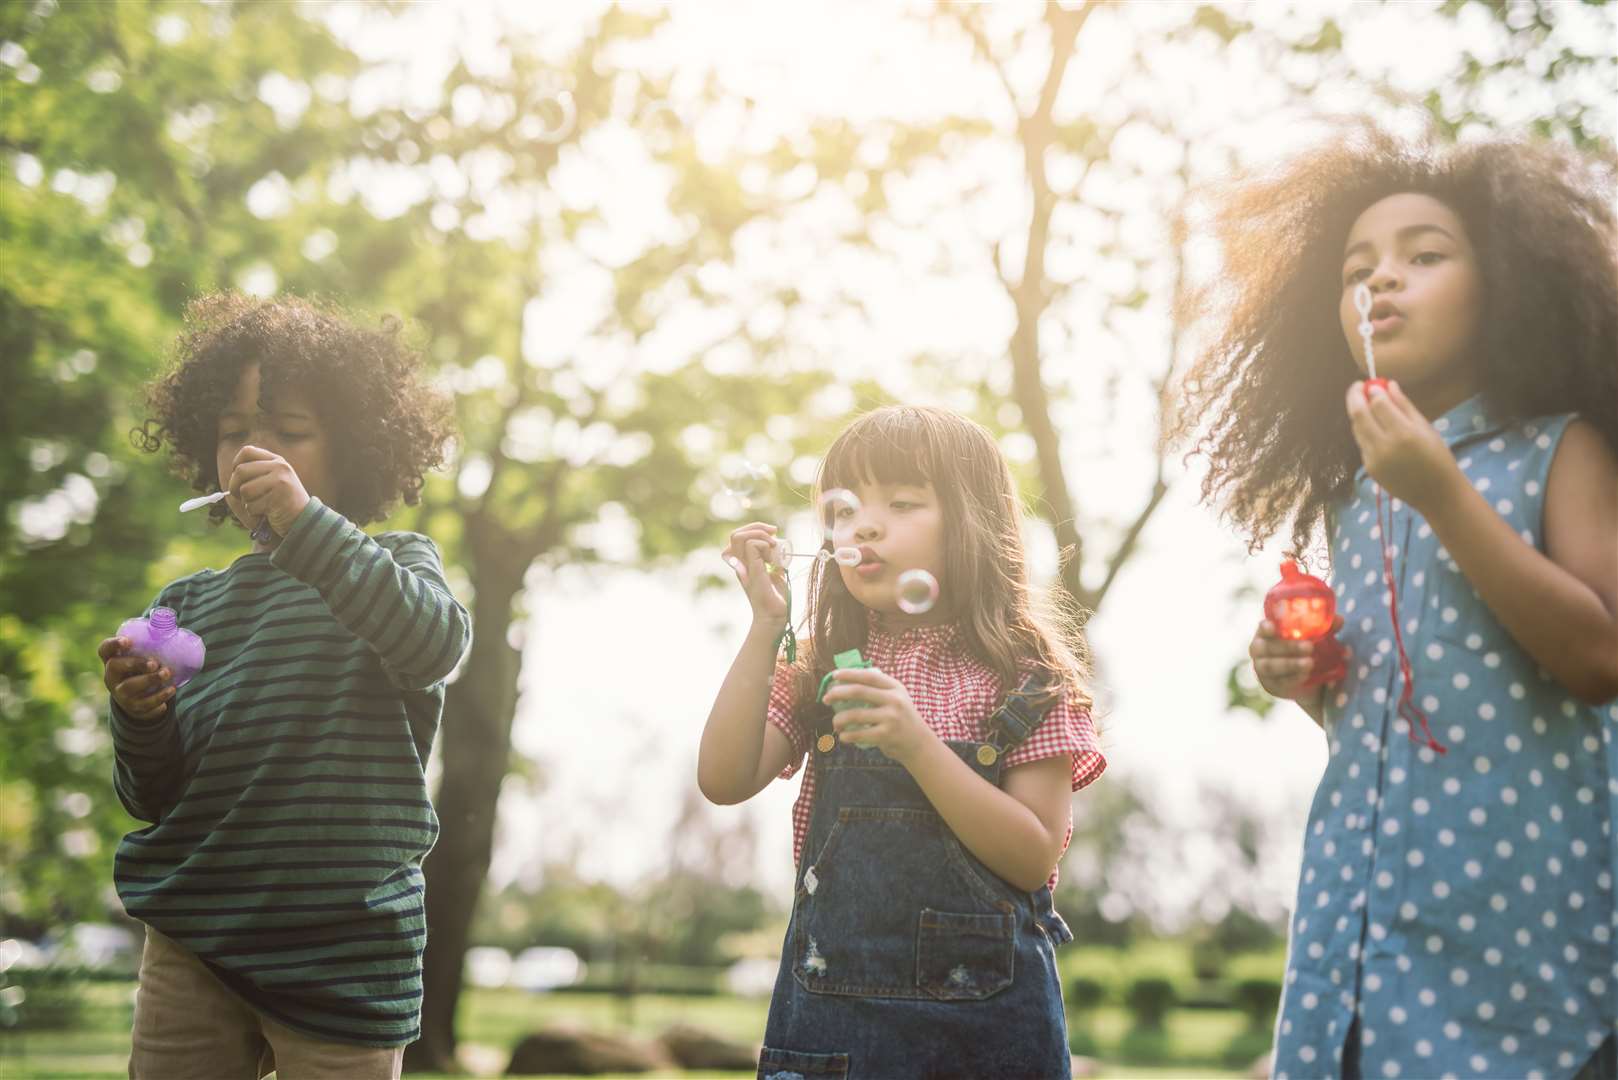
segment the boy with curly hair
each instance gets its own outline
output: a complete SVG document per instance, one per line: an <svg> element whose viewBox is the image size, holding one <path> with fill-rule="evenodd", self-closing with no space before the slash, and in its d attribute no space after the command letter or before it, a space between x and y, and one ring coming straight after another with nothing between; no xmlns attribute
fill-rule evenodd
<svg viewBox="0 0 1618 1080"><path fill-rule="evenodd" d="M222 570L204 570L166 585L155 599L207 645L206 665L181 689L157 662L133 656L127 637L100 643L116 759L114 787L129 813L151 824L124 837L115 859L115 882L127 911L148 925L135 1008L131 1078L296 1076L398 1077L404 1045L417 1038L425 926L421 862L438 834L423 771L441 716L446 680L470 644L471 620L447 587L436 546L423 534L361 531L399 499L416 503L425 471L441 463L450 428L448 403L418 379L419 360L391 328L364 330L334 306L293 298L264 300L218 293L191 304L174 366L148 391L151 417L135 435L145 451L169 447L175 467L198 491L227 493L212 515L252 530L252 549Z"/></svg>

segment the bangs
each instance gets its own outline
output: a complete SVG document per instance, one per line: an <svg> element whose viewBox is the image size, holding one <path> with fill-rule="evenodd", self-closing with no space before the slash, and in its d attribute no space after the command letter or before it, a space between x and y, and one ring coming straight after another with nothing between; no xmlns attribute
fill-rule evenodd
<svg viewBox="0 0 1618 1080"><path fill-rule="evenodd" d="M827 452L819 478L820 490L853 489L863 484L901 485L908 484L939 486L937 482L944 471L943 435L934 419L921 410L907 407L886 407L861 417L842 433Z"/></svg>

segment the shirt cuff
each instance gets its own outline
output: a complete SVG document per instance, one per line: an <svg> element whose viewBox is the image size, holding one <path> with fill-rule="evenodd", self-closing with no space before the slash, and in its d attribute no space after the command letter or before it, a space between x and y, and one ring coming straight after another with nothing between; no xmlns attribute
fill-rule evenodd
<svg viewBox="0 0 1618 1080"><path fill-rule="evenodd" d="M343 546L341 541L348 520L312 495L307 505L295 520L288 533L271 552L271 563L299 580L313 584L321 580L339 559Z"/></svg>

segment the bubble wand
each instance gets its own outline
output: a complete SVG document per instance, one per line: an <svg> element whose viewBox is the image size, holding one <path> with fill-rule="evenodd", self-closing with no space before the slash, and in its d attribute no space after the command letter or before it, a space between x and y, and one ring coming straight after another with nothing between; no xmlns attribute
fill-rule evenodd
<svg viewBox="0 0 1618 1080"><path fill-rule="evenodd" d="M1403 642L1398 605L1398 590L1391 539L1394 514L1390 499L1385 501L1382 486L1376 482L1377 520L1383 559L1383 573L1388 592L1388 604L1403 684L1396 711L1409 725L1408 735L1412 742L1422 742L1436 753L1443 754L1448 751L1432 734L1429 719L1414 701L1414 681L1410 662ZM1362 281L1355 287L1353 299L1361 318L1357 328L1362 340L1363 350L1368 376L1364 389L1367 401L1372 387L1380 387L1386 394L1389 382L1376 376L1373 339L1374 327L1370 319L1373 299L1369 286ZM1422 734L1420 739L1416 733L1418 723Z"/></svg>
<svg viewBox="0 0 1618 1080"><path fill-rule="evenodd" d="M228 492L221 491L185 500L179 507L179 512L185 513L198 508L216 503L226 498ZM267 517L262 519L249 534L251 539L260 544L267 545L272 541L275 535L270 527Z"/></svg>

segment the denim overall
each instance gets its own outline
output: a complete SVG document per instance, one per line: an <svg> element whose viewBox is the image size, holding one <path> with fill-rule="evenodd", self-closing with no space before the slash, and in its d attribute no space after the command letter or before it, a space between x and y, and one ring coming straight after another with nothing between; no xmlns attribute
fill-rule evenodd
<svg viewBox="0 0 1618 1080"><path fill-rule="evenodd" d="M1049 886L1025 893L998 877L962 846L905 768L874 749L858 748L834 737L827 709L816 721L814 754L819 784L798 869L795 900L767 1022L758 1080L892 1080L911 1077L1068 1078L1071 1074L1063 1001L1053 949L1074 937L1053 906ZM1036 704L1038 686L1030 681L1011 693L987 724L988 742L948 741L947 745L978 775L999 787L1006 754L1039 727L1050 704Z"/></svg>

